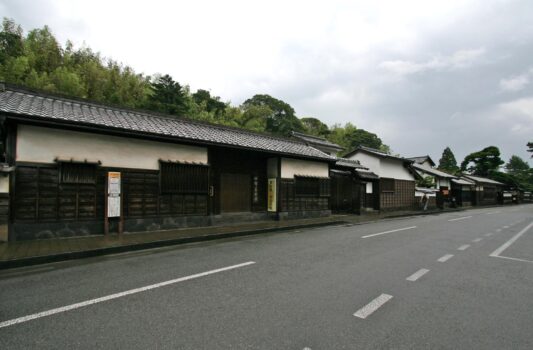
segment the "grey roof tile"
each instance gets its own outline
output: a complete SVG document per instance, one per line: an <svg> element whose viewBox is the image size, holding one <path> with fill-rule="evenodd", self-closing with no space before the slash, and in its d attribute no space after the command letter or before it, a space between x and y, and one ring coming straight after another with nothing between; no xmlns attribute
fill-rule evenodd
<svg viewBox="0 0 533 350"><path fill-rule="evenodd" d="M240 129L205 123L177 117L164 116L147 112L131 110L98 104L87 101L69 99L23 89L6 86L2 91L0 88L0 112L8 113L21 116L25 119L74 123L82 123L94 126L120 130L126 130L143 134L162 135L173 138L238 147L328 161L334 161L334 158L302 142Z"/></svg>

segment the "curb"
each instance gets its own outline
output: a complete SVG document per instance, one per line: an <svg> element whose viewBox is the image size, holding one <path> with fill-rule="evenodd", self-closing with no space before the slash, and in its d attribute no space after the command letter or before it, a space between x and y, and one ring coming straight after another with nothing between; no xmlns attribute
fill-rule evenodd
<svg viewBox="0 0 533 350"><path fill-rule="evenodd" d="M204 235L146 242L127 245L94 249L82 251L78 251L47 255L0 261L0 270L29 266L48 263L86 258L112 254L176 245L208 241L267 233L285 231L306 228L320 227L344 224L348 221L338 220L336 221L295 225L291 226L239 231L224 233L219 233Z"/></svg>

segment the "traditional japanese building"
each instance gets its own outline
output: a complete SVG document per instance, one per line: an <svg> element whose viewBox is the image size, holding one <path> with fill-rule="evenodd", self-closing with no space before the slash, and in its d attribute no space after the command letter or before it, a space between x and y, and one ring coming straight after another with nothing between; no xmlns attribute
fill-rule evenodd
<svg viewBox="0 0 533 350"><path fill-rule="evenodd" d="M415 195L415 172L411 166L413 161L397 156L393 156L381 151L371 148L360 146L343 157L358 161L363 165L379 177L379 182L373 185L372 191L379 194L379 200L376 208L383 211L394 210L409 210L416 208Z"/></svg>
<svg viewBox="0 0 533 350"><path fill-rule="evenodd" d="M0 220L0 236L12 240L103 234L107 222L111 232L121 229L125 232L172 229L180 227L201 226L235 221L275 219L330 215L330 188L329 171L336 159L300 141L153 113L114 107L77 99L67 98L0 83L0 118L4 131L5 158L0 179Z"/></svg>
<svg viewBox="0 0 533 350"><path fill-rule="evenodd" d="M456 178L456 176L446 173L435 168L435 164L429 156L422 156L420 157L416 157L406 158L413 161L412 167L420 177L426 178L430 178L434 181L430 189L435 189L435 191L424 191L422 190L418 191L419 196L420 194L427 192L426 195L430 195L431 199L435 201L435 206L442 208L450 203L450 199L452 184L452 180Z"/></svg>
<svg viewBox="0 0 533 350"><path fill-rule="evenodd" d="M483 177L470 175L463 175L463 179L464 178L474 183L473 202L474 205L488 205L503 204L503 192L504 184L494 180Z"/></svg>

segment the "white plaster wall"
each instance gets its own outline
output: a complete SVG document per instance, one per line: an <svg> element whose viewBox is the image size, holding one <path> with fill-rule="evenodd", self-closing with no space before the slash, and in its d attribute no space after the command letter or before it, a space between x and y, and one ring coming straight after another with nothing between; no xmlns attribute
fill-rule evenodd
<svg viewBox="0 0 533 350"><path fill-rule="evenodd" d="M414 175L409 172L404 166L402 160L387 159L383 158L380 163L381 167L381 171L378 175L385 178L392 178L400 180L408 180L413 181L415 180Z"/></svg>
<svg viewBox="0 0 533 350"><path fill-rule="evenodd" d="M349 157L348 159L357 160L361 163L362 166L369 168L370 171L376 173L374 174L380 175L380 158L361 152L359 152Z"/></svg>
<svg viewBox="0 0 533 350"><path fill-rule="evenodd" d="M0 193L9 193L9 175L0 175Z"/></svg>
<svg viewBox="0 0 533 350"><path fill-rule="evenodd" d="M159 169L159 159L174 161L208 163L207 148L151 141L121 137L53 129L33 126L19 125L17 133L17 161L22 161L44 163L52 163L55 158L64 159L73 159L77 161L102 161L102 166L146 169Z"/></svg>
<svg viewBox="0 0 533 350"><path fill-rule="evenodd" d="M437 180L437 188L442 187L448 187L448 189L451 189L451 183L449 179L448 179L441 178Z"/></svg>
<svg viewBox="0 0 533 350"><path fill-rule="evenodd" d="M371 182L367 182L366 185L366 193L368 194L372 194L373 192L373 183Z"/></svg>
<svg viewBox="0 0 533 350"><path fill-rule="evenodd" d="M294 178L295 175L299 175L321 177L329 177L329 167L328 163L312 161L292 159L290 158L281 158L281 178Z"/></svg>

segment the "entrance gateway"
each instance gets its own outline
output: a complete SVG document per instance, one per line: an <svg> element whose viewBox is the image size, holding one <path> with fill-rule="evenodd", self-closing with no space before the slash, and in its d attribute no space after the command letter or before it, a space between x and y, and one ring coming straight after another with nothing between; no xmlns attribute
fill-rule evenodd
<svg viewBox="0 0 533 350"><path fill-rule="evenodd" d="M221 173L221 212L224 213L247 212L251 211L251 174L239 174Z"/></svg>

